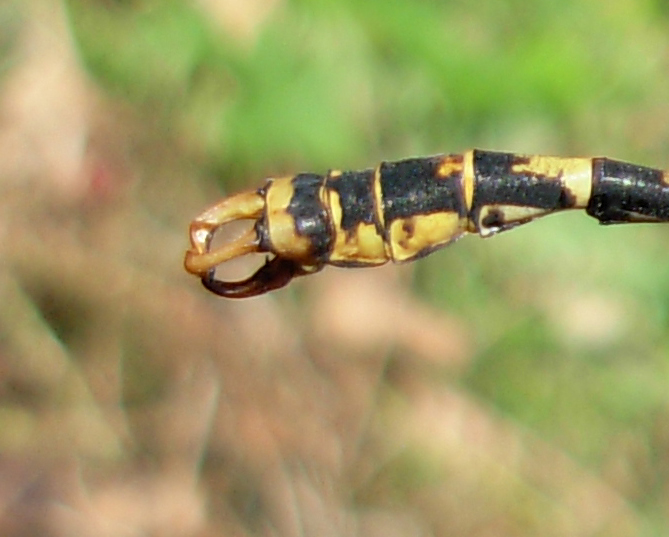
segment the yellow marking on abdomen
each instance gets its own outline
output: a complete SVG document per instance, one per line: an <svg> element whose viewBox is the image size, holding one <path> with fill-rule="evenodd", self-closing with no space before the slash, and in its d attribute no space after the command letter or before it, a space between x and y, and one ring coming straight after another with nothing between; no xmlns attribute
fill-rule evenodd
<svg viewBox="0 0 669 537"><path fill-rule="evenodd" d="M268 187L266 197L267 219L270 239L275 254L286 258L300 260L310 255L311 245L309 238L298 234L295 219L286 211L295 192L292 182L293 177L283 177L273 180Z"/></svg>
<svg viewBox="0 0 669 537"><path fill-rule="evenodd" d="M574 197L575 203L574 208L583 208L587 206L592 192L592 158L567 158L544 156L529 156L526 163L520 163L512 165L511 172L519 174L526 173L545 176L545 178L559 180L564 188Z"/></svg>
<svg viewBox="0 0 669 537"><path fill-rule="evenodd" d="M481 237L488 237L502 230L541 217L555 211L550 209L526 206L509 205L493 204L482 207L479 214L478 225L479 233ZM495 216L500 219L498 225L486 225L483 223L485 219L492 216Z"/></svg>
<svg viewBox="0 0 669 537"><path fill-rule="evenodd" d="M468 150L463 155L463 172L461 180L462 190L464 197L465 206L467 214L469 214L472 208L475 185L474 154L474 150ZM468 219L466 220L466 230L469 232L476 232L476 224Z"/></svg>
<svg viewBox="0 0 669 537"><path fill-rule="evenodd" d="M417 215L403 219L397 219L392 222L389 229L389 244L393 261L400 262L409 260L422 254L427 250L432 250L446 245L460 237L465 231L457 212L441 212L427 215Z"/></svg>
<svg viewBox="0 0 669 537"><path fill-rule="evenodd" d="M378 165L374 171L374 180L373 184L374 202L375 214L379 229L385 229L385 222L383 210L383 195L381 185L381 165ZM391 259L392 257L392 249L386 240L384 240L384 249L386 258Z"/></svg>
<svg viewBox="0 0 669 537"><path fill-rule="evenodd" d="M439 178L448 178L454 174L461 174L463 170L463 159L462 155L445 155L442 160L437 170L437 174Z"/></svg>
<svg viewBox="0 0 669 537"><path fill-rule="evenodd" d="M333 190L329 190L329 202L330 212L335 231L335 244L329 257L329 262L336 264L344 264L349 263L377 265L387 262L388 258L383 238L379 234L376 225L361 223L353 230L344 230L341 225L343 213L339 194Z"/></svg>

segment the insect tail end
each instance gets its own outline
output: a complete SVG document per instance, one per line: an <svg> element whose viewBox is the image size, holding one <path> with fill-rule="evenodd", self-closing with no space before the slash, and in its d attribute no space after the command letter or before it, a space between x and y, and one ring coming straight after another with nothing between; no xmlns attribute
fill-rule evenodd
<svg viewBox="0 0 669 537"><path fill-rule="evenodd" d="M265 206L265 199L258 191L248 191L224 199L216 205L200 215L191 223L189 233L191 248L185 253L184 266L189 273L202 277L217 265L234 258L260 251L259 239L255 230L251 229L240 238L222 245L214 250L210 250L211 241L215 232L224 225L237 220L257 220L262 216Z"/></svg>
<svg viewBox="0 0 669 537"><path fill-rule="evenodd" d="M201 281L205 288L217 295L227 298L247 298L257 296L285 286L295 277L310 273L303 266L296 262L282 258L277 257L269 260L250 277L241 281L229 282L215 279L215 269L211 269L203 276Z"/></svg>

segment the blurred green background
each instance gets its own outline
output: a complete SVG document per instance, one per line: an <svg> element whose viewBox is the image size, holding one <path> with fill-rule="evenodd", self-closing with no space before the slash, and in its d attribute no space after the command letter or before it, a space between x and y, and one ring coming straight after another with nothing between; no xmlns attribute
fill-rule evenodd
<svg viewBox="0 0 669 537"><path fill-rule="evenodd" d="M0 484L1 535L134 535L597 536L666 535L669 521L669 229L648 225L602 227L584 214L560 214L487 240L471 237L412 265L363 270L330 269L259 299L231 303L212 296L182 270L189 220L224 194L261 185L267 176L306 171L367 168L385 160L478 148L570 156L604 156L669 169L669 8L662 0L481 0L475 4L458 0L68 0L5 1L0 3Z"/></svg>

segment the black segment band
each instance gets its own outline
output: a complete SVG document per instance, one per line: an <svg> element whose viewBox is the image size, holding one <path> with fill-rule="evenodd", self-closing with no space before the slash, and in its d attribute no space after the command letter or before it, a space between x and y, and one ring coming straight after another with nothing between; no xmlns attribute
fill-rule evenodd
<svg viewBox="0 0 669 537"><path fill-rule="evenodd" d="M631 222L638 221L669 221L669 186L664 183L662 171L650 168L604 158L593 158L593 190L586 210L589 215L594 217L604 224Z"/></svg>
<svg viewBox="0 0 669 537"><path fill-rule="evenodd" d="M375 224L374 179L374 170L342 172L339 176L328 178L327 188L337 193L339 197L342 212L341 229L347 232L353 232L359 224Z"/></svg>
<svg viewBox="0 0 669 537"><path fill-rule="evenodd" d="M527 171L516 173L512 171L513 166L527 163L527 158L509 153L474 150L474 166L475 180L474 195L472 205L472 213L478 213L482 207L492 205L512 205L526 207L533 207L550 210L557 210L573 206L575 202L572 196L565 192L558 178L549 178L542 174L538 174Z"/></svg>
<svg viewBox="0 0 669 537"><path fill-rule="evenodd" d="M386 227L395 219L442 212L457 212L461 217L465 217L467 212L462 191L461 179L462 171L455 173L448 177L439 177L439 168L445 157L428 157L381 164L380 169L380 176L383 205L383 211Z"/></svg>
<svg viewBox="0 0 669 537"><path fill-rule="evenodd" d="M313 174L300 174L291 179L294 190L293 196L286 210L295 220L296 233L301 236L308 237L311 243L311 252L315 260L325 260L332 244L333 232L329 224L329 214L320 197L320 190L326 180L324 176Z"/></svg>

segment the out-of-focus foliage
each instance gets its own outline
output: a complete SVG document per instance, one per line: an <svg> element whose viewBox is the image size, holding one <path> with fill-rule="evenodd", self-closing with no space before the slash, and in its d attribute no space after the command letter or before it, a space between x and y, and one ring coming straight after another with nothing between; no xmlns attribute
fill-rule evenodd
<svg viewBox="0 0 669 537"><path fill-rule="evenodd" d="M479 147L529 153L604 155L669 169L669 15L663 2L623 0L451 1L423 0L68 0L15 0L0 4L0 533L4 535L102 536L161 535L386 535L613 536L662 535L669 531L669 230L661 226L601 227L582 214L558 215L485 241L472 237L412 265L363 270L327 270L260 299L230 303L208 295L181 267L189 220L225 192L262 184L266 175L374 166L381 160Z"/></svg>

